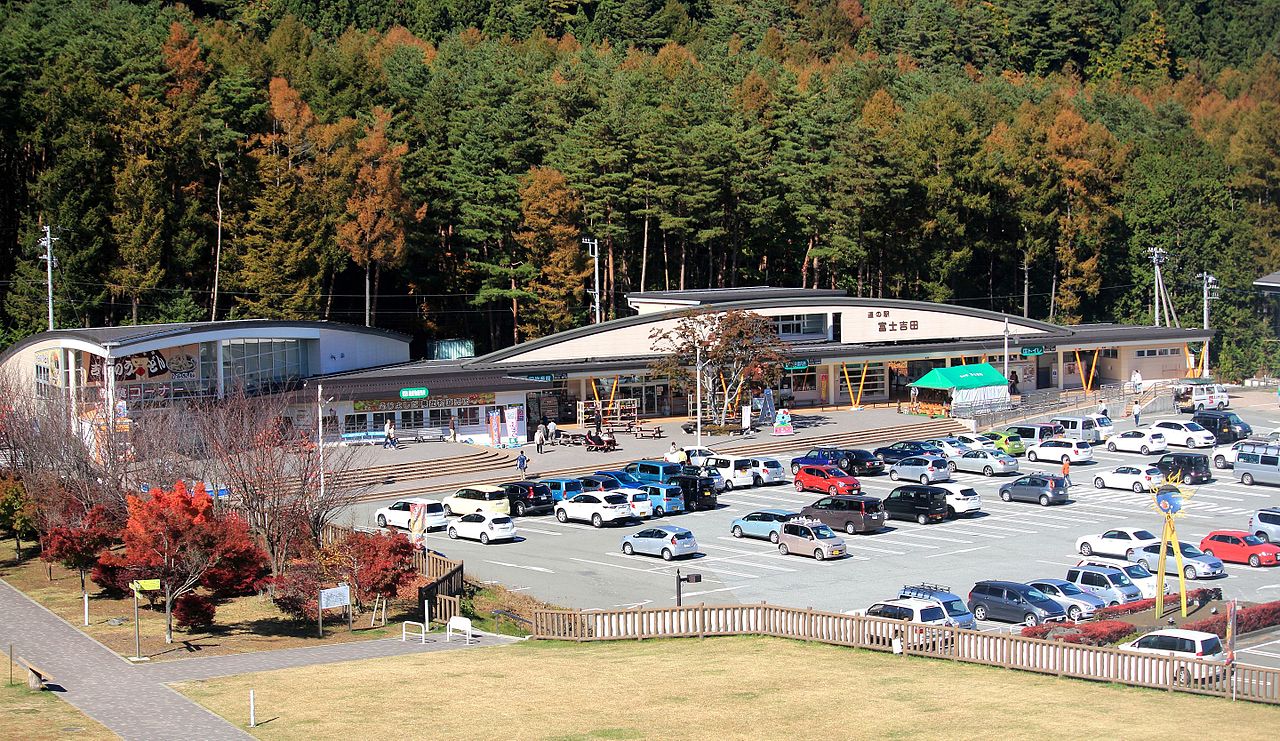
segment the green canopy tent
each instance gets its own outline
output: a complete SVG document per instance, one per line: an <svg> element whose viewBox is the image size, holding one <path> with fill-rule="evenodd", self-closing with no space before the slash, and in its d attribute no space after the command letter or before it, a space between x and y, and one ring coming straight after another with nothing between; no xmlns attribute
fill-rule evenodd
<svg viewBox="0 0 1280 741"><path fill-rule="evenodd" d="M972 413L1001 410L1010 407L1009 382L996 368L986 363L936 368L909 385L914 388L936 390L950 395L952 416L967 416Z"/></svg>

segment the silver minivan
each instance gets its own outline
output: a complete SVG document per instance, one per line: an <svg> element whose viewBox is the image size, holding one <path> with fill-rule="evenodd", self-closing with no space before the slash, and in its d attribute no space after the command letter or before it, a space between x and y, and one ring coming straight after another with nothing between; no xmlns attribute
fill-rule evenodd
<svg viewBox="0 0 1280 741"><path fill-rule="evenodd" d="M1110 606L1133 602L1142 598L1141 590L1119 569L1099 566L1077 566L1068 569L1066 580L1077 585L1081 589L1102 599Z"/></svg>
<svg viewBox="0 0 1280 741"><path fill-rule="evenodd" d="M1253 449L1243 448L1237 453L1233 469L1233 474L1237 480L1246 485L1257 483L1280 485L1280 446L1276 445L1255 446Z"/></svg>
<svg viewBox="0 0 1280 741"><path fill-rule="evenodd" d="M1085 442L1094 443L1102 441L1102 435L1095 420L1090 417L1059 417L1051 420L1051 423L1059 425L1063 428L1063 436L1070 439L1081 440Z"/></svg>

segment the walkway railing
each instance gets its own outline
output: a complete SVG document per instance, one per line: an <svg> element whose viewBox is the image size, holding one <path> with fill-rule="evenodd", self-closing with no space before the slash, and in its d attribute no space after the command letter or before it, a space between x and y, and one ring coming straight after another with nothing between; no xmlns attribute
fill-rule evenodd
<svg viewBox="0 0 1280 741"><path fill-rule="evenodd" d="M770 605L763 603L750 605L704 606L592 611L560 610L535 610L532 631L533 638L578 641L626 640L737 635L763 635L997 666L1046 674L1276 704L1280 704L1280 670L1261 667L1155 655L1017 636Z"/></svg>

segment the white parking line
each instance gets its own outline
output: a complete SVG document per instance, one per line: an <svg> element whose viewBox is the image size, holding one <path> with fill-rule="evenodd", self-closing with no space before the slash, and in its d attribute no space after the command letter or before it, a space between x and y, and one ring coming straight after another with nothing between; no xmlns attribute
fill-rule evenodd
<svg viewBox="0 0 1280 741"><path fill-rule="evenodd" d="M561 533L533 528L521 525L517 525L517 533L524 532L529 532L554 536L560 536L564 535Z"/></svg>
<svg viewBox="0 0 1280 741"><path fill-rule="evenodd" d="M486 563L520 569L528 570L542 573L553 574L556 572L543 567L525 565L489 560L483 561Z"/></svg>
<svg viewBox="0 0 1280 741"><path fill-rule="evenodd" d="M736 590L746 587L748 585L734 585L715 589L695 591L693 592L684 592L682 593L684 597L691 597L720 592Z"/></svg>
<svg viewBox="0 0 1280 741"><path fill-rule="evenodd" d="M944 557L981 550L982 550L991 546L979 546L977 547L958 550L945 553L931 554L924 557L929 558Z"/></svg>
<svg viewBox="0 0 1280 741"><path fill-rule="evenodd" d="M892 536L913 537L929 540L948 542L962 544L970 544L974 542L969 540L937 536L920 533L914 530L898 529L888 535Z"/></svg>
<svg viewBox="0 0 1280 741"><path fill-rule="evenodd" d="M907 552L881 548L853 544L846 540L846 548L853 549L862 550L893 555L906 555Z"/></svg>
<svg viewBox="0 0 1280 741"><path fill-rule="evenodd" d="M972 527L983 528L1023 534L1037 534L1038 531L999 525L987 524L985 517L983 521L966 521L966 527ZM989 519L995 520L1000 518L990 517Z"/></svg>
<svg viewBox="0 0 1280 741"><path fill-rule="evenodd" d="M645 569L613 563L594 561L596 560L585 559L574 557L568 559L576 562L587 563L600 566L605 566L627 570L638 572L649 573L665 577L666 576L650 569Z"/></svg>

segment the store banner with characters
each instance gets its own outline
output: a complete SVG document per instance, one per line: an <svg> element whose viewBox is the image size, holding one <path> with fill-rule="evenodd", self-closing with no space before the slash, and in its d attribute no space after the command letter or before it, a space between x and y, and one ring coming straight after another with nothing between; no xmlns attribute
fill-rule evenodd
<svg viewBox="0 0 1280 741"><path fill-rule="evenodd" d="M154 380L188 380L197 378L199 369L199 345L187 345L163 350L154 350L117 359L114 366L115 380L119 382ZM91 384L101 384L105 381L106 363L105 358L87 353L89 373L87 382Z"/></svg>

